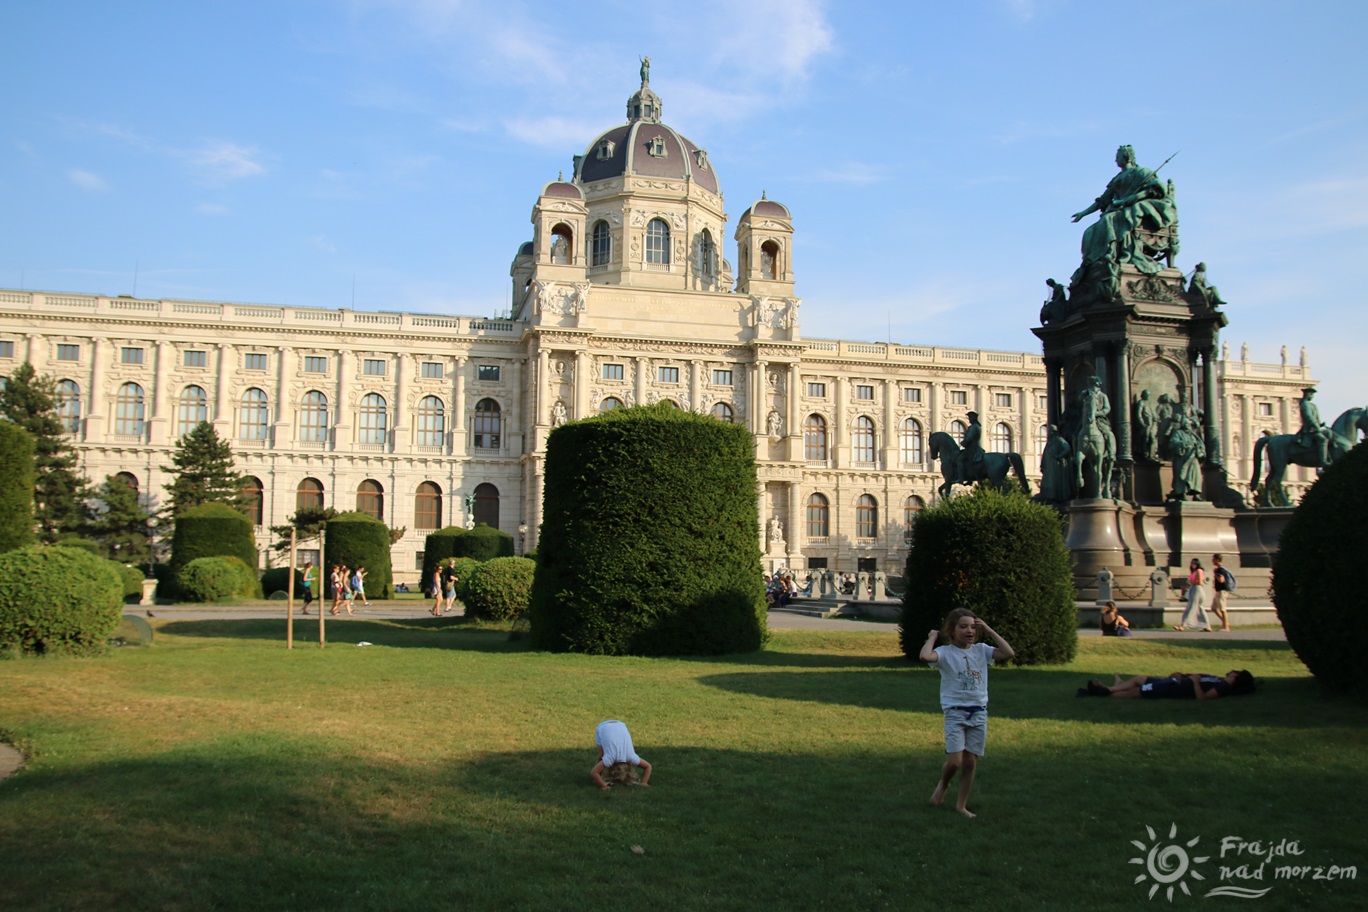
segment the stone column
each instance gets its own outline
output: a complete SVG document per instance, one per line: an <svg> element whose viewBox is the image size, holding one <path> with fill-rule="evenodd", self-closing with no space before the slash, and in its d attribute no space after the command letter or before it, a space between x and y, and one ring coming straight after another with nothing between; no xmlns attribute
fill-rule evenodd
<svg viewBox="0 0 1368 912"><path fill-rule="evenodd" d="M802 437L803 417L801 413L801 367L799 362L794 362L789 368L788 411L788 425L787 432L790 437Z"/></svg>
<svg viewBox="0 0 1368 912"><path fill-rule="evenodd" d="M514 359L509 363L510 385L512 392L509 398L509 406L504 418L503 452L519 456L524 450L523 440L525 435L523 397L521 393L523 387L522 372L524 363L522 359Z"/></svg>
<svg viewBox="0 0 1368 912"><path fill-rule="evenodd" d="M552 384L549 366L549 351L539 345L535 371L535 381L532 385L534 399L535 417L536 425L545 426L550 423L551 388Z"/></svg>
<svg viewBox="0 0 1368 912"><path fill-rule="evenodd" d="M788 565L793 566L792 556L800 555L803 549L802 545L806 538L806 532L803 514L803 506L801 502L801 489L798 483L792 482L787 484L788 502L788 522L785 538L790 559ZM800 539L800 527L803 533Z"/></svg>
<svg viewBox="0 0 1368 912"><path fill-rule="evenodd" d="M1044 359L1047 389L1047 423L1058 428L1061 420L1061 403L1062 399L1061 376L1062 365L1058 359Z"/></svg>
<svg viewBox="0 0 1368 912"><path fill-rule="evenodd" d="M468 361L458 355L454 360L453 370L452 413L451 453L462 454L466 452L466 422L467 408L465 400L465 368ZM453 522L459 511L464 511L454 484L450 492L451 507L450 511Z"/></svg>
<svg viewBox="0 0 1368 912"><path fill-rule="evenodd" d="M703 385L701 380L702 374L702 365L696 358L689 361L689 383L690 411L700 412L701 396Z"/></svg>
<svg viewBox="0 0 1368 912"><path fill-rule="evenodd" d="M768 362L764 360L756 360L754 368L754 372L751 388L753 392L753 406L750 425L752 433L757 436L767 436L767 421L770 408L768 390Z"/></svg>
<svg viewBox="0 0 1368 912"><path fill-rule="evenodd" d="M275 418L273 430L273 446L284 447L293 444L292 423L293 409L290 402L290 373L296 362L294 348L284 345L278 351L278 369L277 388L275 400Z"/></svg>
<svg viewBox="0 0 1368 912"><path fill-rule="evenodd" d="M591 404L589 398L591 379L589 375L590 358L586 350L578 350L575 355L574 396L571 404L572 418L577 419L587 417L590 413Z"/></svg>
<svg viewBox="0 0 1368 912"><path fill-rule="evenodd" d="M1203 414L1204 432L1207 454L1206 465L1219 466L1223 463L1217 427L1217 419L1215 403L1216 379L1215 372L1214 345L1208 345L1201 350L1203 373Z"/></svg>
<svg viewBox="0 0 1368 912"><path fill-rule="evenodd" d="M231 440L231 411L227 400L228 392L229 365L234 356L234 348L226 343L221 343L217 346L218 352L214 411L212 422L221 437Z"/></svg>
<svg viewBox="0 0 1368 912"><path fill-rule="evenodd" d="M841 467L848 465L849 430L847 426L849 387L849 380L844 376L837 376L835 386L834 425L831 430L831 448L829 454L832 468Z"/></svg>
<svg viewBox="0 0 1368 912"><path fill-rule="evenodd" d="M1133 461L1132 446L1130 374L1130 352L1133 344L1127 340L1118 346L1115 380L1116 397L1119 401L1113 404L1113 415L1116 420L1117 444L1117 462L1122 463L1129 463Z"/></svg>
<svg viewBox="0 0 1368 912"><path fill-rule="evenodd" d="M335 416L332 446L334 450L342 448L350 449L352 440L350 419L351 415L347 402L347 395L351 381L353 354L347 350L339 350L337 361L337 381L335 393L334 416Z"/></svg>
<svg viewBox="0 0 1368 912"><path fill-rule="evenodd" d="M408 388L409 358L402 351L394 356L395 390L393 407L392 436L393 443L390 452L399 453L411 452L411 434L408 422L408 411L407 404Z"/></svg>
<svg viewBox="0 0 1368 912"><path fill-rule="evenodd" d="M644 357L634 357L633 361L634 367L634 381L635 405L646 405L646 374L649 369L649 359Z"/></svg>
<svg viewBox="0 0 1368 912"><path fill-rule="evenodd" d="M90 348L91 366L89 386L86 396L85 440L91 442L103 442L105 435L105 409L107 404L104 389L101 339L92 339ZM28 345L30 360L36 370L41 370L40 345L37 338L30 336Z"/></svg>
<svg viewBox="0 0 1368 912"><path fill-rule="evenodd" d="M896 394L898 388L895 380L886 379L881 383L884 396L884 445L882 449L883 458L881 468L885 470L892 470L899 466L899 431L895 424L896 420L895 409Z"/></svg>

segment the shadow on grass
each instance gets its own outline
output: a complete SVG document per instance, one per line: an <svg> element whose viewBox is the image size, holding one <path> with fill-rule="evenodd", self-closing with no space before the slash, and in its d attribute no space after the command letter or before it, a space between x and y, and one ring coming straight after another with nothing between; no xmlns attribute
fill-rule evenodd
<svg viewBox="0 0 1368 912"><path fill-rule="evenodd" d="M388 647L461 650L488 652L526 652L529 648L526 638L510 639L510 630L449 619L400 618L394 619L329 618L325 628L326 643L348 645L364 641ZM285 641L284 618L166 621L155 629L171 637ZM295 619L293 632L296 648L317 644L318 635L317 617Z"/></svg>

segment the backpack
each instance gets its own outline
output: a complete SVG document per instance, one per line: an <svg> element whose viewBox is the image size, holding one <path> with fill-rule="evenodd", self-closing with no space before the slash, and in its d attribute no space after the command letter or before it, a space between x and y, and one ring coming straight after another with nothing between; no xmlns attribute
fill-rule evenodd
<svg viewBox="0 0 1368 912"><path fill-rule="evenodd" d="M1219 569L1225 575L1225 587L1226 591L1232 592L1236 590L1237 586L1237 581L1234 573L1223 566Z"/></svg>

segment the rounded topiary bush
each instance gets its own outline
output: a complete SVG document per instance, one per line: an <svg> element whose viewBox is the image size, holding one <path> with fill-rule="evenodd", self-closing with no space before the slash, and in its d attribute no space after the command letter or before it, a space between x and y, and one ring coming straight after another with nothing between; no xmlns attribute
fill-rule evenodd
<svg viewBox="0 0 1368 912"><path fill-rule="evenodd" d="M1062 664L1072 660L1077 650L1077 615L1070 557L1064 543L1061 517L1048 506L1031 502L1020 490L1004 493L982 484L969 494L943 500L918 514L906 569L900 640L903 653L915 660L931 629L940 629L951 609L968 608L992 626L1016 651L1016 664Z"/></svg>
<svg viewBox="0 0 1368 912"><path fill-rule="evenodd" d="M467 557L483 562L499 557L512 557L515 551L513 537L490 526L481 524L468 531L456 540L452 557Z"/></svg>
<svg viewBox="0 0 1368 912"><path fill-rule="evenodd" d="M1306 492L1283 533L1273 563L1271 595L1290 646L1318 680L1334 690L1368 692L1363 676L1359 645L1368 633L1368 615L1354 596L1341 567L1347 559L1368 554L1368 447L1360 443L1326 469Z"/></svg>
<svg viewBox="0 0 1368 912"><path fill-rule="evenodd" d="M206 602L233 597L261 597L261 590L254 572L238 558L229 556L199 558L190 562L176 578L181 599L194 602Z"/></svg>
<svg viewBox="0 0 1368 912"><path fill-rule="evenodd" d="M287 567L273 567L263 572L260 582L263 594L268 597L278 592L288 594L288 589L291 570ZM302 599L304 588L303 572L297 568L294 572L294 594L297 599Z"/></svg>
<svg viewBox="0 0 1368 912"><path fill-rule="evenodd" d="M753 442L745 428L681 410L660 406L618 410L554 429L547 447L544 512L529 616L532 640L541 649L607 654L676 655L743 652L760 649L766 635Z"/></svg>
<svg viewBox="0 0 1368 912"><path fill-rule="evenodd" d="M454 568L457 579L455 590L456 599L464 603L466 598L466 586L482 563L472 558L464 557L456 557L454 561Z"/></svg>
<svg viewBox="0 0 1368 912"><path fill-rule="evenodd" d="M352 570L362 567L366 569L365 591L369 599L388 599L392 597L392 576L390 550L391 545L389 528L382 522L367 514L355 512L337 514L326 523L324 565L319 574L325 578L335 564L342 564Z"/></svg>
<svg viewBox="0 0 1368 912"><path fill-rule="evenodd" d="M34 528L33 500L35 472L35 445L32 436L23 428L13 422L0 420L0 553L33 544Z"/></svg>
<svg viewBox="0 0 1368 912"><path fill-rule="evenodd" d="M468 578L462 577L460 597L466 608L466 616L489 620L511 620L523 614L528 610L536 563L521 557L500 557L476 565Z"/></svg>
<svg viewBox="0 0 1368 912"><path fill-rule="evenodd" d="M468 531L462 526L448 526L428 534L425 539L423 564L420 582L422 590L429 593L434 572L439 564L444 564L448 559L456 556L456 540Z"/></svg>
<svg viewBox="0 0 1368 912"><path fill-rule="evenodd" d="M256 568L258 556L252 523L243 513L224 504L209 503L187 509L175 516L170 565L172 576L178 579L182 570L191 562L201 557L232 556L237 558L250 568Z"/></svg>
<svg viewBox="0 0 1368 912"><path fill-rule="evenodd" d="M109 565L119 573L122 584L123 600L127 602L137 602L141 600L143 574L139 568L127 565L115 560L108 560Z"/></svg>
<svg viewBox="0 0 1368 912"><path fill-rule="evenodd" d="M119 624L122 612L122 581L109 562L86 551L55 546L32 546L0 554L0 650L37 654L87 654L100 650Z"/></svg>

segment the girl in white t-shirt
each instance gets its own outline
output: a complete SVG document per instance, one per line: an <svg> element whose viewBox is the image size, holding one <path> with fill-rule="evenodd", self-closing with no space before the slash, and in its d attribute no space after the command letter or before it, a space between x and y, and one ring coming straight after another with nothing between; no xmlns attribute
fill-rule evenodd
<svg viewBox="0 0 1368 912"><path fill-rule="evenodd" d="M939 669L941 674L941 703L945 719L944 727L947 758L942 770L940 781L931 797L931 804L941 806L956 771L961 773L955 810L970 818L976 816L966 808L973 783L977 761L986 751L988 666L998 661L1011 659L1015 653L1008 643L969 609L957 609L949 613L944 630L931 630L918 658ZM950 643L937 647L936 642L942 633ZM995 645L976 642L980 635L990 638Z"/></svg>
<svg viewBox="0 0 1368 912"><path fill-rule="evenodd" d="M635 765L643 771L639 785L648 786L653 766L635 753L630 734L625 724L617 720L607 720L596 726L595 741L598 748L598 761L591 771L591 779L600 789L606 791L611 787L605 776L611 781L632 783L630 768Z"/></svg>

